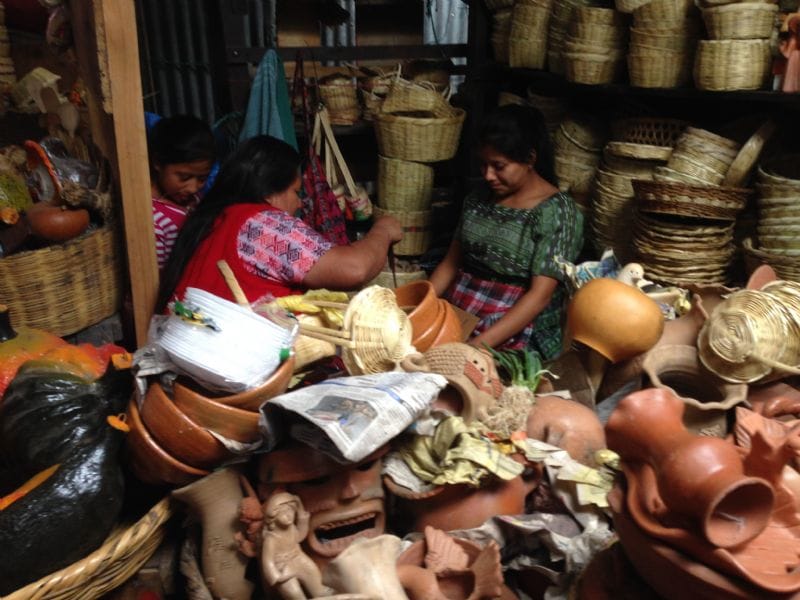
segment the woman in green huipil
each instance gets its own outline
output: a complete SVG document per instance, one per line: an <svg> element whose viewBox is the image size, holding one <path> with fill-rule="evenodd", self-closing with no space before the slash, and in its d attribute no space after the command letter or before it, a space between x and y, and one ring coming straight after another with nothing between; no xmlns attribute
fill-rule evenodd
<svg viewBox="0 0 800 600"><path fill-rule="evenodd" d="M555 257L574 262L583 244L583 218L571 197L556 188L552 147L541 113L536 108L510 105L496 109L485 121L480 138L480 156L485 187L472 193L465 199L462 216L448 252L430 278L437 292L462 309L481 318L469 343L500 348L528 348L538 351L545 360L557 356L561 350L561 318L566 298L562 275Z"/></svg>

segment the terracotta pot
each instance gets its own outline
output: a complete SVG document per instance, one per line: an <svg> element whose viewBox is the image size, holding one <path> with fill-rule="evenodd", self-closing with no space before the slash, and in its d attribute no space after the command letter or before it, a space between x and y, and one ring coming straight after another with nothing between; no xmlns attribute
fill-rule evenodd
<svg viewBox="0 0 800 600"><path fill-rule="evenodd" d="M525 513L525 498L536 488L541 477L541 463L528 463L531 470L506 482L495 478L489 484L477 489L465 484L445 485L436 487L433 491L421 494L416 494L394 483L388 476L384 478L384 483L389 491L398 496L398 504L403 514L410 516L412 531L422 531L428 526L445 531L478 527L494 515L515 515ZM514 455L515 460L526 462L520 456Z"/></svg>
<svg viewBox="0 0 800 600"><path fill-rule="evenodd" d="M260 440L259 423L259 413L221 404L205 396L191 387L190 383L185 380L177 380L173 386L173 398L176 406L197 424L232 440L247 443L251 443Z"/></svg>
<svg viewBox="0 0 800 600"><path fill-rule="evenodd" d="M744 544L762 532L768 523L774 502L773 487L764 479L746 476L741 456L734 445L719 438L697 436L688 432L682 422L684 404L672 392L662 389L648 389L631 394L622 400L609 418L606 433L609 448L620 454L625 462L644 462L654 470L659 494L668 510L691 519L711 544L723 548Z"/></svg>
<svg viewBox="0 0 800 600"><path fill-rule="evenodd" d="M419 352L423 352L430 348L434 340L441 329L447 314L445 310L445 306L441 301L437 300L435 304L435 314L429 327L418 334L415 329L412 340L412 343Z"/></svg>
<svg viewBox="0 0 800 600"><path fill-rule="evenodd" d="M210 473L205 470L196 468L181 462L162 449L155 441L142 423L135 400L129 403L127 412L130 431L127 437L128 458L132 471L137 478L146 483L157 485L185 485Z"/></svg>
<svg viewBox="0 0 800 600"><path fill-rule="evenodd" d="M204 580L215 598L226 598L232 600L250 600L253 590L253 584L244 577L248 559L238 552L234 536L241 531L239 519L239 506L243 496L237 470L226 468L215 472L187 486L173 491L171 496L188 505L189 509L200 521L202 529L202 550L201 563Z"/></svg>
<svg viewBox="0 0 800 600"><path fill-rule="evenodd" d="M383 600L407 600L397 573L396 562L401 542L400 538L392 535L384 534L371 539L363 538L353 542L328 564L323 573L323 583L339 593L361 594L369 598L379 598Z"/></svg>
<svg viewBox="0 0 800 600"><path fill-rule="evenodd" d="M445 315L441 327L430 345L431 348L448 343L461 342L462 338L462 331L461 322L457 314L453 309L451 304L445 300L440 299L440 303L442 303Z"/></svg>
<svg viewBox="0 0 800 600"><path fill-rule="evenodd" d="M221 404L255 412L260 410L261 405L268 400L285 392L291 380L294 368L295 360L294 356L290 356L290 358L284 361L266 381L257 387L232 395L221 396L209 395L209 398Z"/></svg>
<svg viewBox="0 0 800 600"><path fill-rule="evenodd" d="M421 280L402 285L394 290L398 305L402 307L411 306L416 306L408 315L412 325L412 342L419 352L423 352L430 346L420 347L417 340L424 332L428 331L438 318L440 309L437 305L439 301L432 285L428 280Z"/></svg>
<svg viewBox="0 0 800 600"><path fill-rule="evenodd" d="M526 430L528 437L542 441L566 450L573 459L589 466L596 466L594 455L596 451L606 448L604 428L594 411L575 401L554 396L536 397L536 399L528 414Z"/></svg>
<svg viewBox="0 0 800 600"><path fill-rule="evenodd" d="M658 304L639 289L610 278L596 278L583 285L575 294L567 308L567 338L580 342L596 351L614 363L629 359L652 348L660 338L664 325L664 319Z"/></svg>
<svg viewBox="0 0 800 600"><path fill-rule="evenodd" d="M179 460L196 467L210 469L220 465L223 461L233 456L208 430L193 421L177 407L164 391L160 383L154 382L149 387L141 407L140 416L145 426L154 439L165 451Z"/></svg>
<svg viewBox="0 0 800 600"><path fill-rule="evenodd" d="M747 399L748 385L727 383L709 371L700 363L696 346L672 345L659 345L646 354L642 367L654 387L671 391L685 404L683 423L691 431L698 434L724 437L728 432L727 419L728 411Z"/></svg>
<svg viewBox="0 0 800 600"><path fill-rule="evenodd" d="M65 206L57 206L42 202L37 202L26 210L26 216L32 234L44 240L56 242L63 242L74 238L83 233L89 227L90 219L88 211L84 209L70 209Z"/></svg>

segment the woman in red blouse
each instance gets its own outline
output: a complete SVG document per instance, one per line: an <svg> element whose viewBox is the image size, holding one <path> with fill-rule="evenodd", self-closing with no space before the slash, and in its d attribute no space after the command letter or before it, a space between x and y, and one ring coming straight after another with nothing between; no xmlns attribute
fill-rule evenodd
<svg viewBox="0 0 800 600"><path fill-rule="evenodd" d="M334 246L295 215L302 205L298 196L301 185L300 156L289 144L269 136L256 136L241 144L222 167L212 188L184 224L162 277L156 309L160 313L173 298L180 298L187 287L196 287L233 301L232 296L217 267L217 260L226 260L250 301L301 293L307 289L326 288L336 290L354 289L373 279L384 266L389 246L402 238L402 229L398 221L390 216L377 219L365 237L347 246Z"/></svg>

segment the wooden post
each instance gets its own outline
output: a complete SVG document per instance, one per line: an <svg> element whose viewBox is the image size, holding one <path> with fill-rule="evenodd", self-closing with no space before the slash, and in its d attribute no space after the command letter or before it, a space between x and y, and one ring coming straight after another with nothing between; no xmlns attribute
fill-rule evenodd
<svg viewBox="0 0 800 600"><path fill-rule="evenodd" d="M150 184L134 0L73 0L70 4L80 73L89 93L89 106L93 137L112 165L120 198L137 346L144 344L157 292L159 276L156 259L152 216Z"/></svg>

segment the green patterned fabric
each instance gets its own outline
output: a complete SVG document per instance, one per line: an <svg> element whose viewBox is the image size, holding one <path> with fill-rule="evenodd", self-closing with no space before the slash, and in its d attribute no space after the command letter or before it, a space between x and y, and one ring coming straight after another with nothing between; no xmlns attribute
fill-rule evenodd
<svg viewBox="0 0 800 600"><path fill-rule="evenodd" d="M558 193L531 209L520 209L501 206L490 200L486 191L471 193L465 200L462 216L456 234L462 245L463 271L481 279L528 288L532 277L536 275L548 276L561 282L547 307L537 318L530 346L549 356L557 355L561 348L561 318L566 297L562 273L555 261L556 256L571 262L577 258L583 243L583 216L567 193Z"/></svg>

